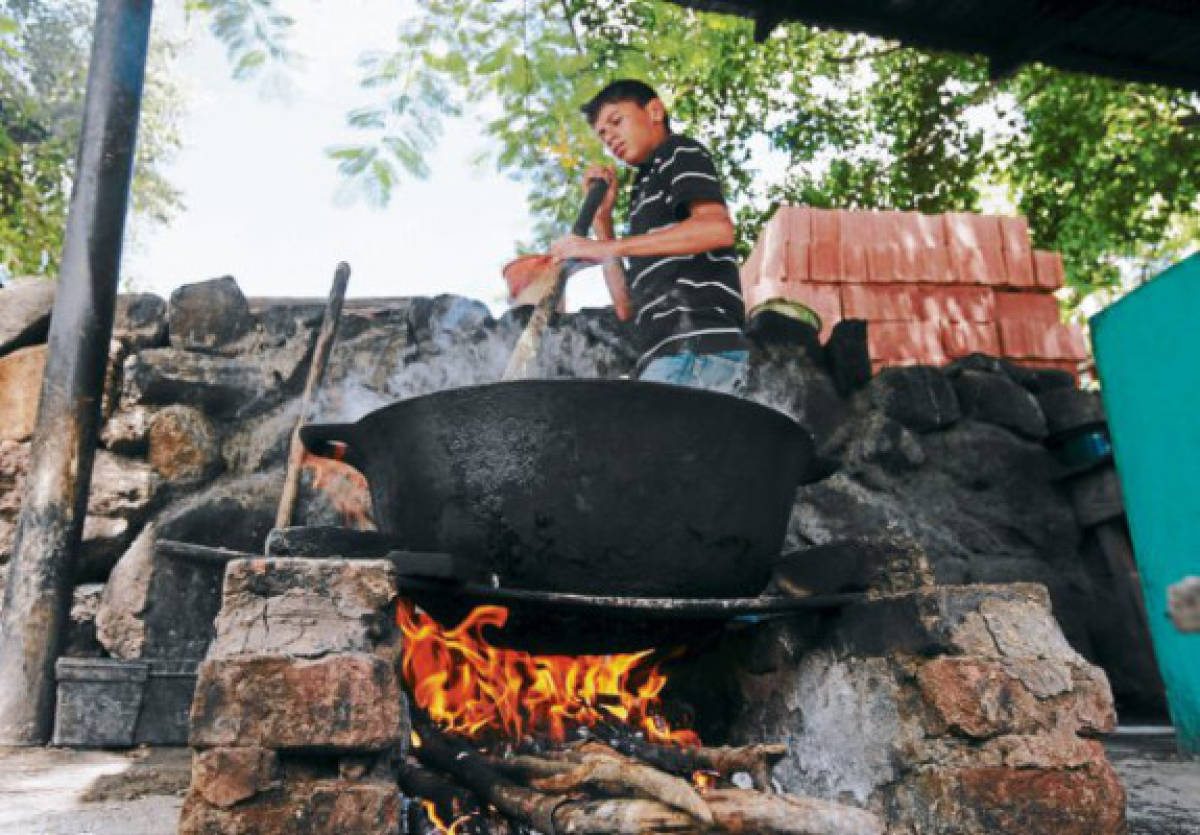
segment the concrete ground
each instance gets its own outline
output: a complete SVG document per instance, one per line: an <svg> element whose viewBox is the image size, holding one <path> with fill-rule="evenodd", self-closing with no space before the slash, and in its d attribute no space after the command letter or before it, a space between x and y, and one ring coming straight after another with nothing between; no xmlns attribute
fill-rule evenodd
<svg viewBox="0 0 1200 835"><path fill-rule="evenodd" d="M141 749L127 752L70 750L49 748L22 749L0 748L0 833L16 835L169 835L176 830L182 799L189 780L190 751L179 748ZM1159 729L1125 729L1105 742L1111 759L1128 792L1130 835L1200 835L1200 761L1182 760L1175 752L1173 737Z"/></svg>

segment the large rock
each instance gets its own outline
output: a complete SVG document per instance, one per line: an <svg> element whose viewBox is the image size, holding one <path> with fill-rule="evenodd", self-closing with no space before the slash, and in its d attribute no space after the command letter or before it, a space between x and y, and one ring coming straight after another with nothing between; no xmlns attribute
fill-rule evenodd
<svg viewBox="0 0 1200 835"><path fill-rule="evenodd" d="M42 384L42 376L48 350L44 344L20 349L0 358L0 440L22 441L31 438L36 424L38 406Z"/></svg>
<svg viewBox="0 0 1200 835"><path fill-rule="evenodd" d="M55 292L55 282L48 280L31 279L19 281L10 286L0 287L0 356L22 347L46 341Z"/></svg>
<svg viewBox="0 0 1200 835"><path fill-rule="evenodd" d="M243 419L270 409L301 389L311 348L307 335L299 335L279 348L254 347L253 341L247 343L247 353L236 356L217 356L170 348L146 350L131 357L125 364L122 403L128 405L189 405L200 409L210 416L222 419Z"/></svg>
<svg viewBox="0 0 1200 835"><path fill-rule="evenodd" d="M954 385L963 416L1002 426L1028 439L1039 441L1047 436L1046 420L1036 399L1026 390L1004 375L975 371L963 371L954 378Z"/></svg>
<svg viewBox="0 0 1200 835"><path fill-rule="evenodd" d="M186 406L169 406L154 414L148 432L148 459L155 472L168 482L191 483L203 481L215 475L221 466L219 439L212 423L199 410Z"/></svg>
<svg viewBox="0 0 1200 835"><path fill-rule="evenodd" d="M164 557L156 552L158 538L215 546L222 546L251 553L260 552L273 522L281 486L281 475L277 472L217 483L171 507L145 527L114 568L107 583L97 620L98 638L113 657L125 659L154 658L202 658L214 634L213 622L220 608L223 566Z"/></svg>
<svg viewBox="0 0 1200 835"><path fill-rule="evenodd" d="M116 454L129 457L139 457L144 455L147 449L150 424L156 410L150 407L134 406L115 413L106 421L99 433L99 441L104 448Z"/></svg>
<svg viewBox="0 0 1200 835"><path fill-rule="evenodd" d="M934 368L922 366L886 368L873 378L868 388L873 404L889 417L918 432L929 432L947 427L959 420L962 414L953 385L941 372Z"/></svg>
<svg viewBox="0 0 1200 835"><path fill-rule="evenodd" d="M236 341L251 331L254 323L247 301L232 276L218 278L178 287L170 297L168 320L170 344L177 349L206 351L220 348Z"/></svg>
<svg viewBox="0 0 1200 835"><path fill-rule="evenodd" d="M133 351L161 347L167 344L167 303L159 296L147 293L122 294L117 297L114 320L113 338L121 342L126 349Z"/></svg>
<svg viewBox="0 0 1200 835"><path fill-rule="evenodd" d="M89 583L74 587L65 641L61 654L68 657L102 657L104 652L96 637L95 621L103 590L103 585L98 583Z"/></svg>

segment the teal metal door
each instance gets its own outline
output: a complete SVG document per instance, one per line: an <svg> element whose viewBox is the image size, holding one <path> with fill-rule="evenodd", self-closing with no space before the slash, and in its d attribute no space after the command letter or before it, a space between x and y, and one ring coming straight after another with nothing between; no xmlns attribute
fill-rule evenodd
<svg viewBox="0 0 1200 835"><path fill-rule="evenodd" d="M1200 257L1199 253L1168 270L1092 318L1091 333L1114 450L1157 657L1181 750L1200 756L1200 634L1180 634L1167 615L1167 587L1189 575L1200 575Z"/></svg>

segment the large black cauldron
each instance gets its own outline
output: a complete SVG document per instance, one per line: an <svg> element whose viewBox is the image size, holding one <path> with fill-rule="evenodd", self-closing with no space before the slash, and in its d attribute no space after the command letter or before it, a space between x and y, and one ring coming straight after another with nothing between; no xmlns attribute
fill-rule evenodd
<svg viewBox="0 0 1200 835"><path fill-rule="evenodd" d="M448 552L477 562L498 574L506 587L579 594L648 597L733 597L758 595L769 579L771 562L780 552L795 489L813 458L811 439L797 423L775 410L730 396L663 384L592 380L541 380L500 383L448 390L404 401L372 412L353 424L315 424L302 428L301 437L310 453L343 459L367 476L377 524L412 550Z"/></svg>

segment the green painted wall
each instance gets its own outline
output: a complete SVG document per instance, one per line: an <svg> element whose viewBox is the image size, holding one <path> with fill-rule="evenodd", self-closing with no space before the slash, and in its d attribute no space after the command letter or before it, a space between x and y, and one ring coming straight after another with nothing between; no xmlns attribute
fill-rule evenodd
<svg viewBox="0 0 1200 835"><path fill-rule="evenodd" d="M1181 634L1167 617L1167 587L1188 575L1200 575L1200 257L1199 253L1168 270L1091 319L1092 338L1114 450L1155 647L1181 749L1200 756L1200 634Z"/></svg>

